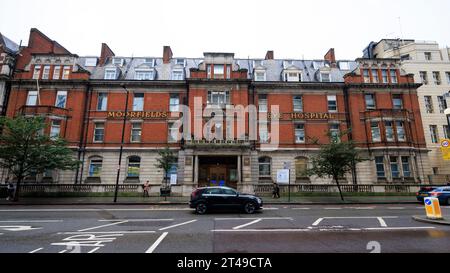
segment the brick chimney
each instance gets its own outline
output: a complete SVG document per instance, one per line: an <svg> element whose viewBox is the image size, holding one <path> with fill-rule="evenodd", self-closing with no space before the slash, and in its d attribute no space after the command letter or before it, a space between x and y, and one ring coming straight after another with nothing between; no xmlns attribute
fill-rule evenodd
<svg viewBox="0 0 450 273"><path fill-rule="evenodd" d="M170 61L172 58L173 54L171 49L170 46L164 46L163 49L163 63L166 64L170 63Z"/></svg>
<svg viewBox="0 0 450 273"><path fill-rule="evenodd" d="M328 52L325 54L324 58L325 60L330 62L331 67L337 67L337 65L336 61L334 48L330 48Z"/></svg>
<svg viewBox="0 0 450 273"><path fill-rule="evenodd" d="M265 58L265 60L273 60L274 58L274 51L272 50L268 50L270 51L267 51Z"/></svg>
<svg viewBox="0 0 450 273"><path fill-rule="evenodd" d="M112 51L106 43L102 43L100 59L99 60L99 65L102 66L104 65L109 57L111 57L115 56L114 52Z"/></svg>

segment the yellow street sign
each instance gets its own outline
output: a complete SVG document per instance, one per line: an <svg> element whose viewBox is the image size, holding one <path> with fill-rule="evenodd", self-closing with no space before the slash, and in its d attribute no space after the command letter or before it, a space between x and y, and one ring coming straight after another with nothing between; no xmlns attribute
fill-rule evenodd
<svg viewBox="0 0 450 273"><path fill-rule="evenodd" d="M440 141L441 145L441 149L443 160L450 160L450 140L448 139L444 139Z"/></svg>

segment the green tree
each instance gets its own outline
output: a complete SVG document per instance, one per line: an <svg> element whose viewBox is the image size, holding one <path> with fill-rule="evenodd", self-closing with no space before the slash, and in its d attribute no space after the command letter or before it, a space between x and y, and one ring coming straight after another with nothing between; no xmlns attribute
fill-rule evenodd
<svg viewBox="0 0 450 273"><path fill-rule="evenodd" d="M339 133L337 135L330 132L327 134L330 138L330 144L320 144L318 140L314 138L313 143L321 145L318 155L312 158L312 167L304 173L308 175L315 175L321 178L326 177L331 177L337 185L342 202L344 199L339 182L339 178L343 177L355 167L357 163L367 160L359 156L359 154L353 141L343 141L343 136L348 135L350 130Z"/></svg>
<svg viewBox="0 0 450 273"><path fill-rule="evenodd" d="M167 188L168 182L168 174L173 164L177 163L177 158L169 148L170 147L166 147L165 149L158 151L159 158L158 156L157 160L158 164L155 164L156 167L163 170L164 172L164 183Z"/></svg>
<svg viewBox="0 0 450 273"><path fill-rule="evenodd" d="M17 182L16 187L16 191L14 197L14 201L18 201L21 181L26 177L33 173L42 173L46 170L70 170L76 168L79 162L73 158L73 153L67 146L67 142L61 138L54 139L42 133L46 126L44 117L28 117L21 116L14 118L0 117L0 127L4 129L0 137L0 167L7 169L15 178Z"/></svg>

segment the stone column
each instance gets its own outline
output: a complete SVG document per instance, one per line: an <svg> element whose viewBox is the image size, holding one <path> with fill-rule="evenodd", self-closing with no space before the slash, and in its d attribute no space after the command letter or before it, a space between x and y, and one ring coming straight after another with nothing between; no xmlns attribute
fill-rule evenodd
<svg viewBox="0 0 450 273"><path fill-rule="evenodd" d="M242 183L241 170L242 169L241 164L241 160L242 156L240 155L238 155L237 158L237 168L238 182L239 184Z"/></svg>
<svg viewBox="0 0 450 273"><path fill-rule="evenodd" d="M198 155L195 155L194 164L194 186L198 186L198 180L199 164L199 159Z"/></svg>

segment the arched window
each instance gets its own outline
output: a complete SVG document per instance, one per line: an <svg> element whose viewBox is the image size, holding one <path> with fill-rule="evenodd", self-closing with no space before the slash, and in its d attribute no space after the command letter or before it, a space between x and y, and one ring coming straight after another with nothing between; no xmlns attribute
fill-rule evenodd
<svg viewBox="0 0 450 273"><path fill-rule="evenodd" d="M102 165L103 161L102 157L98 156L95 156L90 158L89 171L89 177L100 177L102 169Z"/></svg>
<svg viewBox="0 0 450 273"><path fill-rule="evenodd" d="M128 159L128 164L127 177L139 177L140 169L141 158L138 156L130 156Z"/></svg>
<svg viewBox="0 0 450 273"><path fill-rule="evenodd" d="M305 157L297 157L295 160L296 180L297 179L301 179L306 177L305 173L304 173L307 169L308 159Z"/></svg>
<svg viewBox="0 0 450 273"><path fill-rule="evenodd" d="M259 165L259 176L262 177L270 177L271 175L271 158L269 157L261 157L258 159Z"/></svg>

